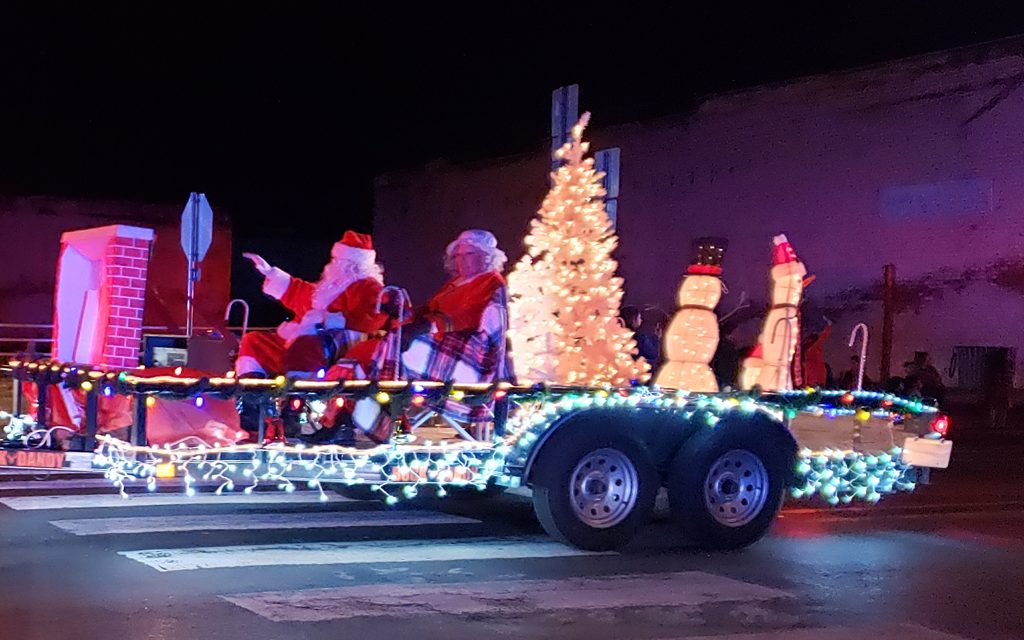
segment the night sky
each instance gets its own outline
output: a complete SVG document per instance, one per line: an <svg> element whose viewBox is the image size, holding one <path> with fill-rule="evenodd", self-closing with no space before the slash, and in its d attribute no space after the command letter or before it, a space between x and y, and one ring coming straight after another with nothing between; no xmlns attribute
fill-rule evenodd
<svg viewBox="0 0 1024 640"><path fill-rule="evenodd" d="M1019 3L825 2L767 3L755 11L740 7L691 9L670 14L616 4L476 3L472 11L456 11L444 3L417 3L417 10L386 3L368 14L355 3L276 3L276 9L255 8L255 3L103 3L6 5L0 12L0 191L12 194L54 194L182 202L190 190L201 190L233 216L236 248L257 240L301 234L326 247L346 226L369 231L372 176L380 171L417 165L436 157L458 162L546 147L551 89L571 82L581 83L581 107L594 112L594 126L689 109L701 95L1024 33L1024 11L1001 8Z"/></svg>

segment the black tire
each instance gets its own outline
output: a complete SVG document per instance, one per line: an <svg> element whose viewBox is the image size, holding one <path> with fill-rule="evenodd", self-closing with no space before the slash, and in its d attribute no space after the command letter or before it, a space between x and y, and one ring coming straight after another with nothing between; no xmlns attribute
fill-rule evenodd
<svg viewBox="0 0 1024 640"><path fill-rule="evenodd" d="M380 501L385 498L385 494L378 490L373 489L374 485L371 483L347 484L338 482L329 483L332 489L342 496L351 500L364 501Z"/></svg>
<svg viewBox="0 0 1024 640"><path fill-rule="evenodd" d="M646 449L624 433L621 425L589 421L575 425L564 432L557 433L543 445L531 472L534 510L545 531L554 538L583 549L599 551L617 549L630 541L639 529L649 522L656 495L661 483L659 475ZM573 474L584 459L599 464L602 450L614 451L631 465L636 477L635 491L621 494L629 504L629 496L634 497L630 506L621 507L620 518L611 523L594 526L581 518L573 501ZM609 483L608 504L617 502L614 490ZM622 471L610 465L609 470Z"/></svg>
<svg viewBox="0 0 1024 640"><path fill-rule="evenodd" d="M767 532L781 508L794 457L794 447L791 439L784 437L767 418L756 416L722 423L711 433L697 435L681 447L670 465L668 485L670 509L674 520L679 524L687 538L704 549L729 550L745 547L761 539ZM749 472L754 483L745 485L743 476Z"/></svg>

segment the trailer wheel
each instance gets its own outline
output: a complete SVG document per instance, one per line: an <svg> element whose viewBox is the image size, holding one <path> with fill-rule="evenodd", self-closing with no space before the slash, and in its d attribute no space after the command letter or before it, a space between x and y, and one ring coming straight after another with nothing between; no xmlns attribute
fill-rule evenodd
<svg viewBox="0 0 1024 640"><path fill-rule="evenodd" d="M765 535L782 505L788 468L792 461L792 447L767 428L761 429L756 419L752 424L735 423L724 425L711 434L691 440L678 451L671 465L668 484L670 506L673 517L683 529L685 535L702 548L723 550L736 549L752 544Z"/></svg>
<svg viewBox="0 0 1024 640"><path fill-rule="evenodd" d="M573 430L569 437L557 437L546 443L534 464L532 476L534 510L545 531L555 538L584 549L593 550L609 550L624 546L649 519L660 482L658 473L646 450L613 425L588 424L586 429Z"/></svg>

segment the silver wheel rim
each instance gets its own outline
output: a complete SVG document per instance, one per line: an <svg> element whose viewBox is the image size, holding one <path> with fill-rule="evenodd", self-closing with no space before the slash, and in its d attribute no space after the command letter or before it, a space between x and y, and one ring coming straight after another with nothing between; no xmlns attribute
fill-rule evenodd
<svg viewBox="0 0 1024 640"><path fill-rule="evenodd" d="M733 528L748 524L760 514L766 504L770 482L767 470L758 456L746 450L734 449L720 456L711 466L704 483L704 499L707 510L718 523Z"/></svg>
<svg viewBox="0 0 1024 640"><path fill-rule="evenodd" d="M625 454L613 448L602 448L586 454L574 468L569 486L570 502L578 519L589 527L601 529L614 526L622 522L633 512L638 498L639 480L635 465Z"/></svg>

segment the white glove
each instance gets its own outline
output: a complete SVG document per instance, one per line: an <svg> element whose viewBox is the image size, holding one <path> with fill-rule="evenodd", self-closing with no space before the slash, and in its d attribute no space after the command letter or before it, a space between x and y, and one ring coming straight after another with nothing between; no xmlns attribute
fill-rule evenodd
<svg viewBox="0 0 1024 640"><path fill-rule="evenodd" d="M259 273L266 277L270 273L273 268L267 261L257 254L253 253L242 253L243 257L249 259Z"/></svg>

